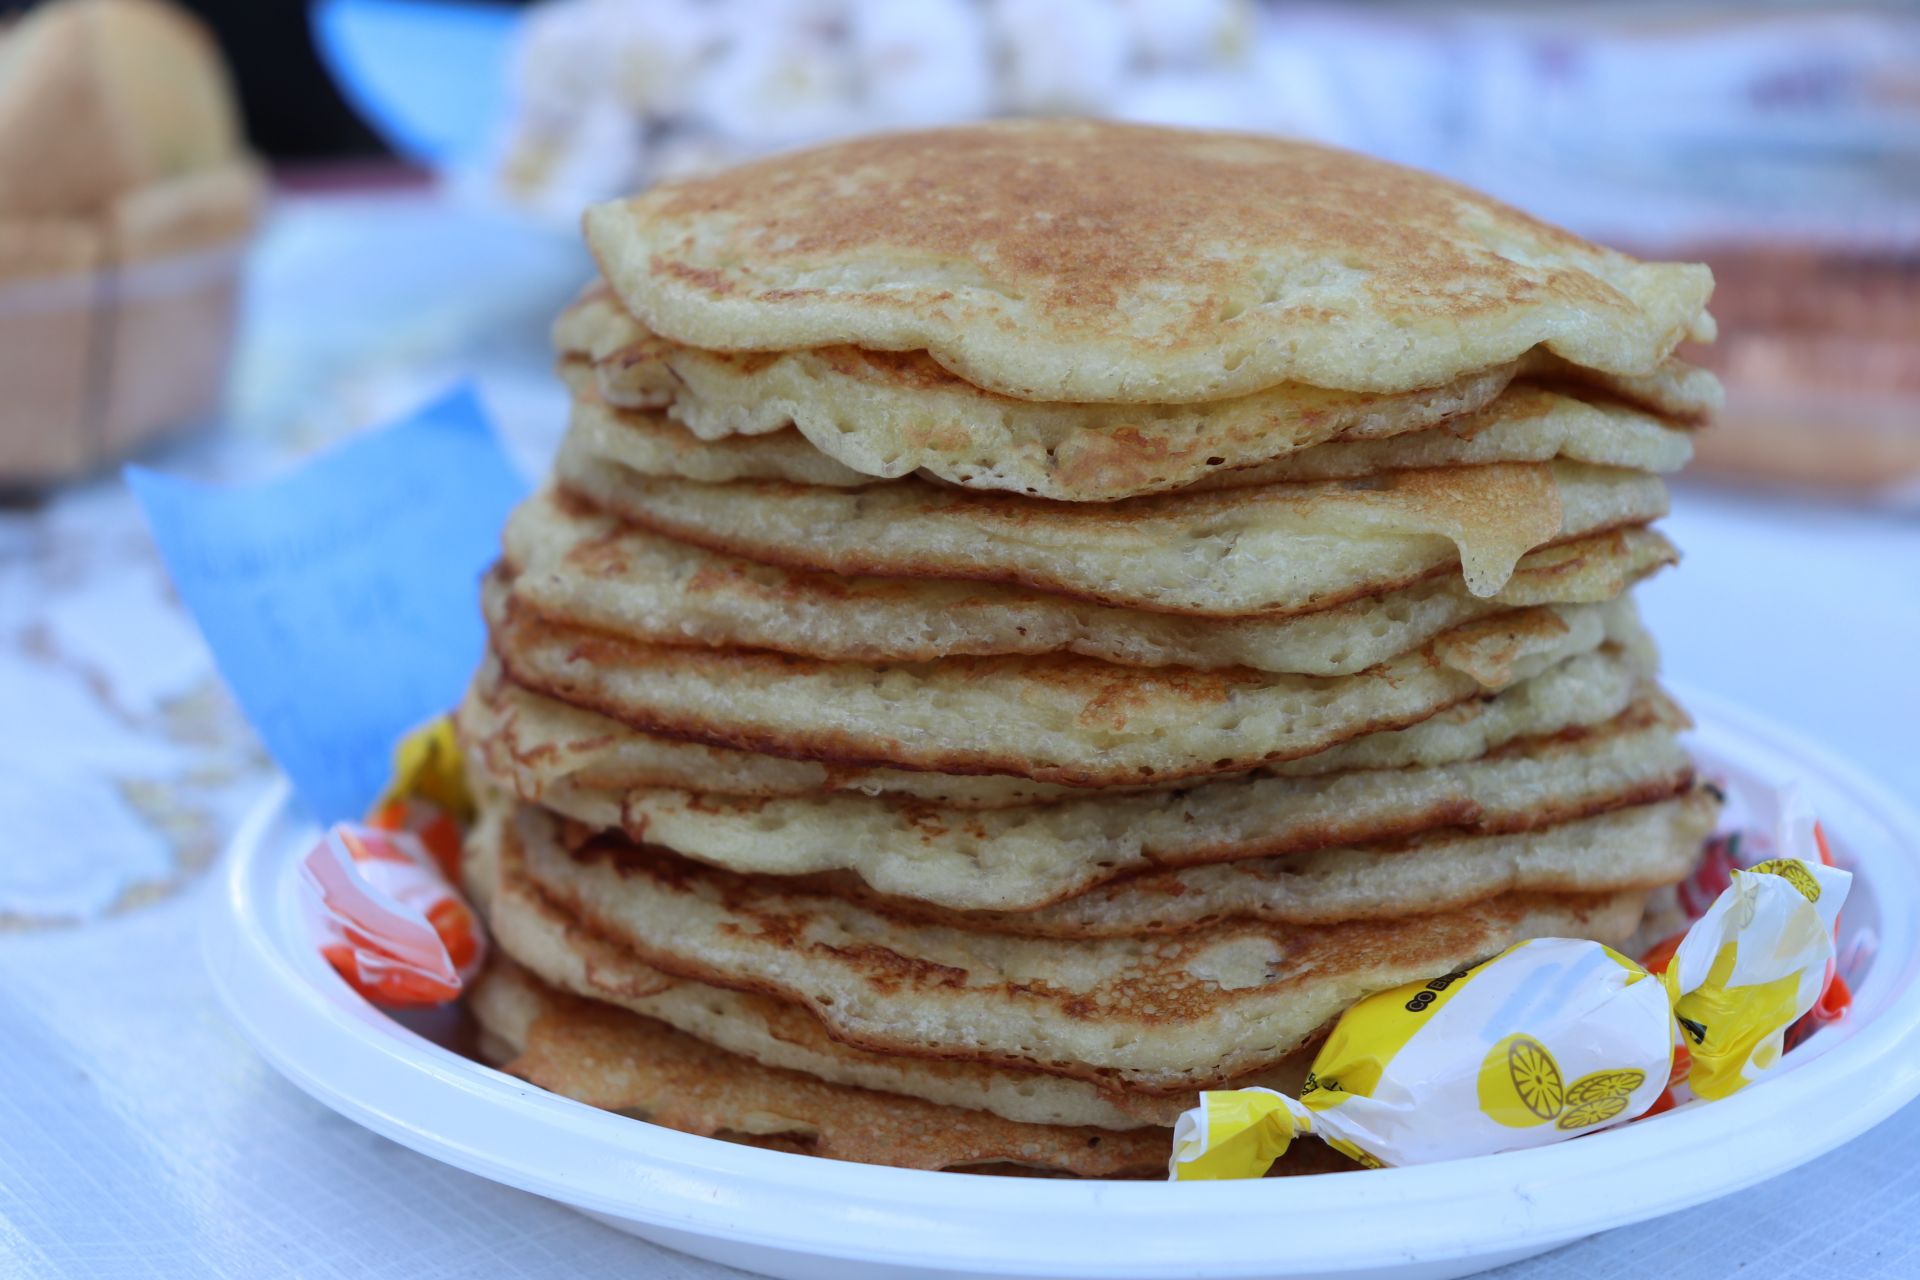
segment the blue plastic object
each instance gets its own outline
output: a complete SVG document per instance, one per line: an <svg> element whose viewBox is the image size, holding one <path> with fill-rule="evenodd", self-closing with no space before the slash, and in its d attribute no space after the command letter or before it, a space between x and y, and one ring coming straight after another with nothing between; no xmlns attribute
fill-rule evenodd
<svg viewBox="0 0 1920 1280"><path fill-rule="evenodd" d="M403 156L437 170L481 165L505 119L508 100L508 60L519 11L503 5L431 0L319 0L311 14L315 42L342 93L367 122Z"/></svg>

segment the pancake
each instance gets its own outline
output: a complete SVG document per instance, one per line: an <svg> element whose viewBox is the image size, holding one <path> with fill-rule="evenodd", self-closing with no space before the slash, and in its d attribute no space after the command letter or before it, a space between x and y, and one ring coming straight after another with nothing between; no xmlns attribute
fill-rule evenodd
<svg viewBox="0 0 1920 1280"><path fill-rule="evenodd" d="M601 274L553 328L573 412L548 479L512 516L481 594L488 650L454 722L477 811L459 869L497 947L472 996L485 1053L541 1088L698 1135L896 1167L1112 1177L1160 1176L1175 1120L1202 1090L1259 1085L1293 1092L1339 1015L1377 990L1441 978L1531 937L1575 937L1626 947L1696 863L1721 797L1698 780L1630 590L1677 555L1651 527L1721 388L1675 350L1716 336L1705 266L1635 262L1426 173L1280 138L1072 120L1016 120L832 143L591 207L582 222ZM1301 1146L1290 1166L1342 1166L1320 1143Z"/></svg>
<svg viewBox="0 0 1920 1280"><path fill-rule="evenodd" d="M1153 403L1215 400L1289 382L1384 393L1438 385L1545 347L1574 364L1629 375L1651 374L1684 337L1711 338L1711 272L1703 265L1645 264L1587 243L1450 182L1378 160L1278 138L1073 120L1027 120L869 137L787 154L590 207L583 220L589 246L625 308L651 330L694 347L775 352L841 343L888 351L921 351L974 384L1021 399Z"/></svg>
<svg viewBox="0 0 1920 1280"><path fill-rule="evenodd" d="M766 481L713 484L639 474L593 453L585 436L569 433L555 462L555 483L609 513L666 537L763 563L851 576L924 577L1017 584L1110 605L1206 616L1309 612L1458 571L1473 595L1487 597L1503 588L1520 557L1542 546L1654 519L1666 513L1667 493L1657 476L1567 462L1501 464L1392 472L1362 480L1248 487L1075 507L1032 499L969 493L910 478L853 491Z"/></svg>
<svg viewBox="0 0 1920 1280"><path fill-rule="evenodd" d="M852 768L750 753L654 736L514 685L488 656L458 711L459 732L470 755L497 784L536 804L557 787L621 792L639 788L664 788L758 797L800 797L829 793L907 797L960 809L989 809L1086 795L1085 790L1008 776L968 776L877 768ZM1593 653L1578 655L1497 695L1471 699L1405 729L1374 733L1297 760L1264 766L1263 773L1305 776L1344 769L1394 769L1472 759L1523 736L1547 735L1608 720L1624 711L1636 694L1636 682L1656 666L1650 650L1607 645ZM1153 788L1117 788L1110 795Z"/></svg>
<svg viewBox="0 0 1920 1280"><path fill-rule="evenodd" d="M905 903L888 905L896 914L955 927L1053 938L1142 937L1201 929L1222 920L1255 920L1287 925L1319 925L1351 920L1388 920L1458 910L1505 893L1599 893L1660 888L1683 879L1697 864L1702 841L1711 833L1720 805L1712 793L1699 787L1659 801L1631 805L1511 834L1471 835L1443 829L1394 843L1323 849L1292 855L1184 867L1110 881L1089 892L1035 911L969 912Z"/></svg>
<svg viewBox="0 0 1920 1280"><path fill-rule="evenodd" d="M1589 389L1689 426L1705 426L1725 405L1724 387L1710 370L1670 357L1652 374L1634 375L1603 372L1571 365L1548 352L1537 351L1521 366L1528 377L1550 385L1564 385L1577 389Z"/></svg>
<svg viewBox="0 0 1920 1280"><path fill-rule="evenodd" d="M871 485L875 478L843 466L795 431L703 441L663 414L612 408L590 393L575 395L570 411L569 432L585 438L585 447L594 454L643 475L675 477L711 484L759 480L776 480L811 486L850 488Z"/></svg>
<svg viewBox="0 0 1920 1280"><path fill-rule="evenodd" d="M1618 530L1527 553L1503 589L1486 599L1473 597L1456 577L1436 578L1325 610L1289 617L1204 620L1104 607L1016 587L919 579L853 579L768 566L683 544L625 524L565 495L546 489L517 509L507 524L503 552L514 569L514 591L539 611L645 642L768 649L823 659L868 662L920 662L948 656L1071 653L1129 666L1233 667L1328 676L1352 674L1423 644L1445 630L1512 606L1604 602L1678 557L1668 540L1644 527Z"/></svg>
<svg viewBox="0 0 1920 1280"><path fill-rule="evenodd" d="M1277 776L1306 777L1357 769L1400 769L1431 766L1480 757L1525 737L1573 736L1624 713L1636 699L1645 695L1659 664L1657 650L1645 630L1634 627L1612 637L1596 651L1578 655L1497 693L1486 693L1405 728L1362 735L1316 754L1263 764L1259 770Z"/></svg>
<svg viewBox="0 0 1920 1280"><path fill-rule="evenodd" d="M907 920L831 894L723 871L610 836L595 836L570 849L562 844L559 823L539 809L521 806L505 828L533 883L570 915L665 972L802 1003L840 1040L871 1051L992 1063L1162 1094L1189 1092L1201 1083L1272 1067L1300 1047L1325 1023L1367 993L1469 964L1528 937L1589 937L1606 942L1622 941L1640 921L1645 892L1594 895L1506 894L1463 910L1394 920L1297 927L1236 921L1168 937L1049 939L961 930Z"/></svg>
<svg viewBox="0 0 1920 1280"><path fill-rule="evenodd" d="M1226 772L1313 754L1360 734L1409 725L1491 688L1505 687L1640 628L1626 599L1605 605L1545 606L1501 613L1442 634L1423 648L1353 676L1327 678L1254 672L1125 668L1078 657L957 657L930 663L874 665L827 662L754 650L713 650L644 644L541 616L516 599L496 577L484 591L494 653L513 682L654 734L793 758L953 773L1000 773L1084 787L1132 785Z"/></svg>
<svg viewBox="0 0 1920 1280"><path fill-rule="evenodd" d="M916 795L950 804L985 808L1080 793L1080 789L1013 777L856 767L735 750L640 732L625 724L513 684L500 670L498 660L489 652L459 709L458 723L463 743L494 779L536 802L552 786L573 782L598 787L668 786L745 795L803 795L818 791Z"/></svg>
<svg viewBox="0 0 1920 1280"><path fill-rule="evenodd" d="M1357 771L1301 777L1239 775L1187 788L1121 796L1102 791L1079 798L981 812L887 798L841 795L769 799L661 789L596 790L562 783L546 790L541 804L594 830L611 829L733 871L777 875L848 871L879 892L953 908L1030 911L1142 870L1248 859L1403 837L1442 826L1488 832L1529 831L1571 818L1676 795L1691 783L1694 766L1674 736L1686 718L1665 696L1651 692L1614 720L1567 738L1521 740L1485 757L1423 768Z"/></svg>
<svg viewBox="0 0 1920 1280"><path fill-rule="evenodd" d="M968 484L1019 489L1028 483L1053 483L1064 500L1092 500L1096 489L1168 482L1159 469L1201 466L1209 470L1273 458L1326 441L1382 438L1429 426L1486 405L1516 378L1622 401L1682 425L1701 426L1724 406L1724 389L1711 371L1671 356L1650 374L1626 375L1579 367L1539 348L1522 359L1407 393L1346 392L1294 382L1233 399L1182 405L1072 403L1022 400L978 388L948 371L922 351L875 351L843 345L779 352L737 352L689 347L648 331L627 313L604 280L595 280L557 318L552 330L560 376L570 389L627 409L664 410L704 440L794 427L850 466L867 457L880 467L899 467L902 453L924 451L919 466L943 475L971 455L976 474ZM1037 477L1014 484L1015 472Z"/></svg>
<svg viewBox="0 0 1920 1280"><path fill-rule="evenodd" d="M1389 470L1565 460L1663 473L1680 469L1692 456L1691 436L1653 415L1615 402L1594 402L1536 386L1516 385L1483 409L1447 420L1444 424L1387 439L1338 441L1301 450L1278 460L1206 470L1183 487L1193 490L1366 477ZM661 412L615 409L590 392L575 397L569 429L583 437L581 449L643 475L677 477L713 484L747 480L783 480L798 484L850 488L873 484L876 476L907 476L915 467L903 464L867 474L836 461L795 430L702 440ZM942 477L976 489L1011 487L978 483L979 477L963 470ZM1176 487L1168 482L1101 497L1122 497ZM1045 486L1023 486L1022 491L1050 498L1062 496Z"/></svg>
<svg viewBox="0 0 1920 1280"><path fill-rule="evenodd" d="M1216 470L1187 491L1362 478L1389 471L1564 460L1599 466L1665 473L1681 470L1692 458L1692 433L1645 411L1615 401L1587 398L1531 384L1517 384L1484 409L1456 417L1434 427L1384 440L1337 441L1231 471Z"/></svg>
<svg viewBox="0 0 1920 1280"><path fill-rule="evenodd" d="M625 1009L556 992L510 964L496 962L476 985L468 1002L508 1071L559 1095L688 1133L836 1159L920 1169L955 1169L1009 1165L1094 1177L1163 1177L1171 1141L1169 1129L1114 1130L1021 1124L990 1114L821 1081L795 1071L764 1067Z"/></svg>
<svg viewBox="0 0 1920 1280"><path fill-rule="evenodd" d="M857 474L892 478L921 470L951 482L1073 501L1102 501L1191 484L1217 469L1242 466L1330 440L1379 438L1418 429L1489 404L1516 375L1518 362L1399 395L1344 392L1293 384L1208 404L1135 406L1041 403L997 395L954 377L922 352L883 352L843 346L775 353L710 351L671 342L638 326L601 285L570 307L555 328L556 343L568 363L581 365L604 402L627 409L665 411L703 441L765 434L798 435Z"/></svg>
<svg viewBox="0 0 1920 1280"><path fill-rule="evenodd" d="M1386 395L1289 384L1226 400L1190 405L1104 405L1023 401L985 391L947 372L922 352L878 352L843 346L784 352L724 352L688 347L648 333L597 283L554 326L563 378L575 393L621 409L665 413L704 441L758 435L800 436L856 476L899 477L916 471L973 488L1002 489L1065 501L1105 501L1181 487L1328 443L1381 440L1490 410L1515 377L1541 384L1512 390L1515 397L1554 388L1580 399L1624 402L1671 424L1698 425L1720 406L1724 394L1711 373L1672 358L1646 377L1611 376L1577 368L1543 353L1420 391ZM1583 459L1626 466L1616 455ZM1667 439L1666 450L1674 454L1685 441Z"/></svg>
<svg viewBox="0 0 1920 1280"><path fill-rule="evenodd" d="M487 921L497 946L545 983L574 995L603 1001L664 1023L727 1052L827 1082L904 1095L944 1105L983 1110L1019 1123L1085 1125L1109 1130L1171 1125L1191 1099L1132 1095L1104 1090L1084 1081L979 1063L903 1057L868 1052L835 1041L820 1022L798 1004L676 977L647 966L628 951L586 929L547 900L516 865L499 872ZM1297 1092L1310 1061L1305 1050L1274 1069L1221 1085L1257 1085Z"/></svg>

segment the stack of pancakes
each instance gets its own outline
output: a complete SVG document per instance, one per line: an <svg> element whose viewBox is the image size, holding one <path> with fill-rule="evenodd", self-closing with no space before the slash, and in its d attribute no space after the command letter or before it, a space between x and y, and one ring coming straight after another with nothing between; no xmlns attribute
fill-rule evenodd
<svg viewBox="0 0 1920 1280"><path fill-rule="evenodd" d="M1022 1167L1103 1176L1163 1170L1171 1121L1202 1089L1255 1081L1292 1089L1329 1022L1368 991L1449 971L1534 935L1627 940L1653 891L1686 875L1715 814L1675 736L1686 717L1661 690L1628 590L1676 557L1652 522L1719 388L1671 352L1712 332L1705 268L1632 262L1433 178L1346 154L1270 139L1075 122L1025 122L862 140L774 159L589 210L586 234L605 276L556 326L574 417L549 483L514 515L484 597L492 648L459 718L488 806L469 844L469 879L505 956L474 999L491 1048L536 1084L677 1128L843 1158L926 1168Z"/></svg>

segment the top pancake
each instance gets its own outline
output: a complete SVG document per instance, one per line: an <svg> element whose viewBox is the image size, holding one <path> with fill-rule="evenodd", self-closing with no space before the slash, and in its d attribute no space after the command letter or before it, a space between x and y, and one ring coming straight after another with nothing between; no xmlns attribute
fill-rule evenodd
<svg viewBox="0 0 1920 1280"><path fill-rule="evenodd" d="M1396 392L1440 384L1544 348L1576 365L1627 376L1651 375L1684 337L1711 338L1711 273L1704 265L1643 263L1585 242L1445 180L1353 154L1275 138L1082 121L1030 120L869 137L780 156L591 207L584 218L588 242L620 300L648 329L681 343L723 350L785 350L845 343L883 351L922 351L975 385L1022 399L1174 404L1223 398L1290 381L1357 391Z"/></svg>

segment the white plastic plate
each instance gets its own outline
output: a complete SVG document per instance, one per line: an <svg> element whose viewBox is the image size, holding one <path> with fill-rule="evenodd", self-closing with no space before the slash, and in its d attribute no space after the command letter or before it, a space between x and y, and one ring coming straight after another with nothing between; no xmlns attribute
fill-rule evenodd
<svg viewBox="0 0 1920 1280"><path fill-rule="evenodd" d="M206 958L227 1008L262 1054L308 1094L382 1135L455 1166L572 1206L618 1228L700 1257L795 1280L846 1280L851 1277L1456 1277L1536 1254L1595 1232L1657 1216L1739 1190L1814 1158L1881 1121L1920 1091L1920 817L1829 753L1703 694L1682 696L1701 722L1695 748L1739 790L1800 782L1809 789L1839 861L1857 873L1843 919L1842 954L1857 940L1874 948L1849 1015L1798 1047L1765 1083L1734 1096L1555 1146L1424 1167L1259 1181L1184 1184L1047 1180L897 1170L760 1150L688 1135L602 1112L543 1092L419 1035L359 998L322 962L305 934L294 867L317 834L280 789L244 826L227 858L225 887L206 929Z"/></svg>

